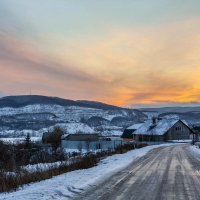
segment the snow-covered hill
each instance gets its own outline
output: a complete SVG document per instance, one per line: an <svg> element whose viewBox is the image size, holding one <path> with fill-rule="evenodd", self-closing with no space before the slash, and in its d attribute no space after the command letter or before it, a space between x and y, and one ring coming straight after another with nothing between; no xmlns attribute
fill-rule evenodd
<svg viewBox="0 0 200 200"><path fill-rule="evenodd" d="M193 127L197 126L200 127L200 107L168 107L164 108L148 108L140 109L144 114L148 116L149 120L150 119L153 117L170 118L177 118L183 120L185 120L189 125L189 126Z"/></svg>
<svg viewBox="0 0 200 200"><path fill-rule="evenodd" d="M104 135L120 135L125 127L143 121L147 118L145 114L138 110L122 108L97 102L83 101L75 101L62 99L53 97L35 96L15 96L11 97L5 97L0 99L0 137L20 137L24 136L29 132L33 136L42 136L43 133L51 129L55 126L60 126L66 133L100 133Z"/></svg>

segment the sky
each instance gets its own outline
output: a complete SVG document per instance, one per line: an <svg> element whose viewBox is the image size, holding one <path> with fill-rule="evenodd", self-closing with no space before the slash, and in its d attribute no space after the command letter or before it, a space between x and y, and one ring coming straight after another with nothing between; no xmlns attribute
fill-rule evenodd
<svg viewBox="0 0 200 200"><path fill-rule="evenodd" d="M194 0L83 0L36 0L32 1L22 0L0 0L0 96L13 95L23 95L32 94L63 97L61 98L98 101L120 106L142 107L181 106L191 106L200 105L200 0Z"/></svg>

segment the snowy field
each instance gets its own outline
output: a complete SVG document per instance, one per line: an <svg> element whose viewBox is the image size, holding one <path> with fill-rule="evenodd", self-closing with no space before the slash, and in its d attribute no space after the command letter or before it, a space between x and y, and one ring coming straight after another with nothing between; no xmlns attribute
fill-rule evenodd
<svg viewBox="0 0 200 200"><path fill-rule="evenodd" d="M158 147L172 145L170 144L163 144L161 145L148 146L143 148L130 151L124 154L119 154L108 157L104 159L96 166L92 168L83 170L79 170L67 173L54 177L50 179L28 185L26 185L22 188L15 192L9 193L4 193L0 194L0 199L3 200L25 200L23 199L30 200L36 199L45 200L49 200L53 199L64 200L69 199L75 195L81 192L87 188L97 184L103 181L111 176L118 171L124 168L137 158L141 157L151 150Z"/></svg>
<svg viewBox="0 0 200 200"><path fill-rule="evenodd" d="M25 137L21 137L23 138L0 138L0 141L4 141L3 142L15 144L24 142L25 141ZM40 137L31 137L31 141L33 142L37 142L42 140L42 138Z"/></svg>

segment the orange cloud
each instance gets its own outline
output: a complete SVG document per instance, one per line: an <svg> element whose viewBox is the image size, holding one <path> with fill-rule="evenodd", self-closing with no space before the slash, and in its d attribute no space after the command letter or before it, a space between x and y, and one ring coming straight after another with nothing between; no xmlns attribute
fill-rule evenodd
<svg viewBox="0 0 200 200"><path fill-rule="evenodd" d="M41 47L39 44L37 49L31 44L18 39L10 38L4 35L0 36L0 76L2 83L0 87L0 91L10 94L17 94L28 93L30 89L37 94L49 95L75 99L81 99L96 100L118 105L141 104L148 104L172 102L189 102L193 101L198 102L200 97L200 81L199 77L200 69L200 62L199 58L200 52L200 20L191 20L193 21L178 22L171 24L152 27L141 27L130 29L112 29L108 35L84 39L77 38L69 40L61 39L54 44L53 40L47 36L46 40L49 41L51 47L56 46L45 51L48 47Z"/></svg>
<svg viewBox="0 0 200 200"><path fill-rule="evenodd" d="M199 58L200 52L200 20L195 19L187 21L183 21L152 27L144 27L129 29L119 29L111 31L108 35L97 38L93 38L89 40L79 40L75 41L70 45L70 49L67 48L63 49L65 53L65 57L61 54L59 55L62 61L70 60L79 69L83 69L95 77L102 80L110 89L111 95L106 95L102 92L103 98L98 96L97 99L103 99L110 103L121 105L125 105L133 103L154 103L159 101L164 102L182 102L199 101L199 90L195 89L200 85L200 81L197 75L200 73L200 62Z"/></svg>

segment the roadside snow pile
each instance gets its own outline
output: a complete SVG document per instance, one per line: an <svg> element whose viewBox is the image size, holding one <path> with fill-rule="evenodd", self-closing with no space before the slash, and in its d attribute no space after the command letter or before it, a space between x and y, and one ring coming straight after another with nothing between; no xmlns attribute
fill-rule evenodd
<svg viewBox="0 0 200 200"><path fill-rule="evenodd" d="M66 162L68 161L63 162L59 161L58 162L50 163L41 163L30 165L32 164L27 165L23 167L22 168L27 171L30 172L45 171L51 168L51 169L54 168L58 168L61 164L65 165L70 164L70 161Z"/></svg>
<svg viewBox="0 0 200 200"><path fill-rule="evenodd" d="M103 160L95 167L83 170L79 170L63 174L48 180L43 181L24 186L23 188L15 192L9 193L4 193L0 194L0 199L9 200L17 199L18 200L31 200L35 199L46 200L56 199L63 200L69 199L82 191L87 187L98 184L111 176L118 171L119 171L129 165L133 161L137 158L144 156L148 152L153 149L163 146L167 146L171 144L164 144L162 145L158 145L150 146L130 151L124 154L120 154L111 156Z"/></svg>
<svg viewBox="0 0 200 200"><path fill-rule="evenodd" d="M194 146L189 146L189 149L193 156L198 159L200 160L200 148L198 146L192 145Z"/></svg>

